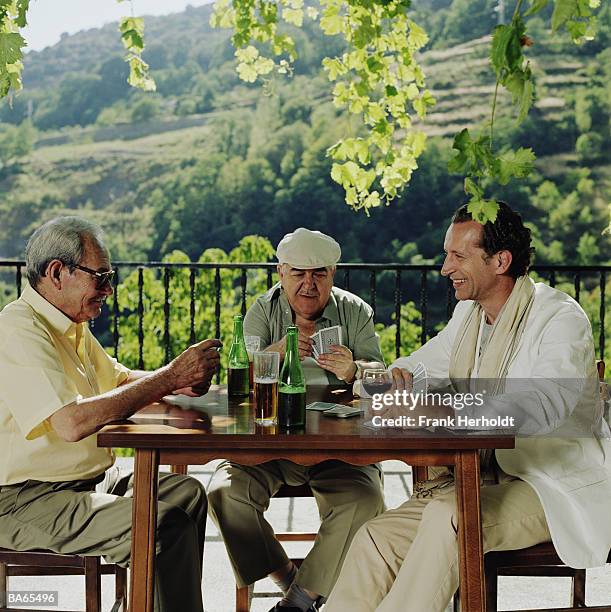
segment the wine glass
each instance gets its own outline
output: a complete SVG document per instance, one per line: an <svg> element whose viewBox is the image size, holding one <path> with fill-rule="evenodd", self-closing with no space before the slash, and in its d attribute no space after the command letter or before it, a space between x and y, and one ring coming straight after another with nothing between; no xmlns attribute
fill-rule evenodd
<svg viewBox="0 0 611 612"><path fill-rule="evenodd" d="M388 370L380 368L376 368L374 369L365 369L363 373L362 380L363 387L367 394L371 396L375 394L382 394L389 390L392 386L393 382L391 373Z"/></svg>

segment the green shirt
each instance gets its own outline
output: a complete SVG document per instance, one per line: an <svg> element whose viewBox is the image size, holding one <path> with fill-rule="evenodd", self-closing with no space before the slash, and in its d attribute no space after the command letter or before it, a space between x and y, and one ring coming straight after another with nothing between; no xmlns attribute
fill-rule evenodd
<svg viewBox="0 0 611 612"><path fill-rule="evenodd" d="M337 325L342 326L342 344L352 351L354 360L375 361L384 363L377 334L375 333L372 308L359 297L349 292L333 287L327 305L315 323L316 330ZM244 335L252 335L261 337L261 350L282 339L286 334L287 327L293 324L293 313L281 285L278 283L255 301L246 314L244 321ZM313 365L311 359L306 359L305 375L309 383L312 379L315 371L326 374L329 384L341 384L338 378L333 374Z"/></svg>

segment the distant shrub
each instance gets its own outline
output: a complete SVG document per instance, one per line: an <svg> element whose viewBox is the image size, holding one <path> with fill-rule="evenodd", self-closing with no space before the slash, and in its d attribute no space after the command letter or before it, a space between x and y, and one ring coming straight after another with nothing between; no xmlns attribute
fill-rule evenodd
<svg viewBox="0 0 611 612"><path fill-rule="evenodd" d="M588 163L595 162L601 160L603 156L603 151L604 139L600 134L593 132L589 132L579 136L576 142L575 150L581 162Z"/></svg>

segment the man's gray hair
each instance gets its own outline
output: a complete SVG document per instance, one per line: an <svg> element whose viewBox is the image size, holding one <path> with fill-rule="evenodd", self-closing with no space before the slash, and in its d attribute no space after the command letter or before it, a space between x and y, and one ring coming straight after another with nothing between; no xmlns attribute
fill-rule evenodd
<svg viewBox="0 0 611 612"><path fill-rule="evenodd" d="M70 266L80 263L85 249L85 241L89 239L105 251L103 231L97 224L77 216L64 216L55 218L47 222L37 229L30 238L26 246L25 256L26 260L26 273L29 284L33 287L37 286L41 278L44 277L49 263L56 259Z"/></svg>

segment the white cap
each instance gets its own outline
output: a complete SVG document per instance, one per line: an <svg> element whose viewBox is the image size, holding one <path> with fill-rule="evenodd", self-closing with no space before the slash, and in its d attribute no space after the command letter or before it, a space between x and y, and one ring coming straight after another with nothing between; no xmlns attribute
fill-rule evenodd
<svg viewBox="0 0 611 612"><path fill-rule="evenodd" d="M314 231L301 227L283 237L277 247L276 254L278 261L299 269L310 269L334 266L339 260L341 256L341 249L338 243L331 237L318 231Z"/></svg>

